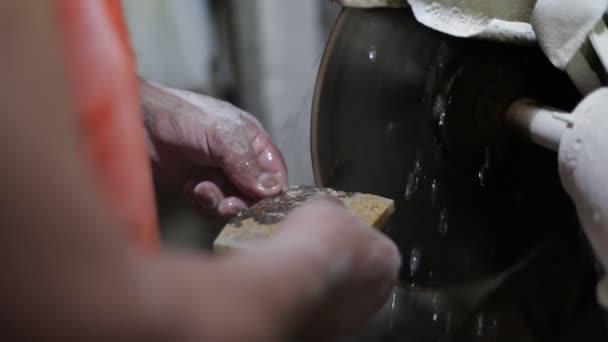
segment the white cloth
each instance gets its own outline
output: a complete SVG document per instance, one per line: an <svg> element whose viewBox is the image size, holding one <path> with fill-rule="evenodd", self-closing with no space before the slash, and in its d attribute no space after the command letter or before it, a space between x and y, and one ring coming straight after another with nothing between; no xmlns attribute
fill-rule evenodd
<svg viewBox="0 0 608 342"><path fill-rule="evenodd" d="M529 19L533 9L535 0L509 0L505 1L487 0L408 0L418 21L425 25L441 32L455 36L468 38L477 37L486 39L529 42L534 41L535 37Z"/></svg>
<svg viewBox="0 0 608 342"><path fill-rule="evenodd" d="M608 88L603 88L589 95L573 112L574 122L565 133L562 139L559 152L559 167L562 184L573 200L577 209L579 219L599 259L605 268L608 267L608 176L607 172L608 168L608 111ZM608 282L604 281L598 288L599 298L603 305L608 308Z"/></svg>
<svg viewBox="0 0 608 342"><path fill-rule="evenodd" d="M608 0L439 0L361 0L337 0L345 6L358 7L381 7L385 6L396 7L410 5L418 21L426 26L450 35L469 38L473 37L496 40L518 42L529 42L537 39L548 58L556 67L565 70L608 7Z"/></svg>
<svg viewBox="0 0 608 342"><path fill-rule="evenodd" d="M530 20L536 32L539 44L547 56L556 67L565 70L568 65L590 34L594 27L602 17L608 7L608 0L538 0Z"/></svg>

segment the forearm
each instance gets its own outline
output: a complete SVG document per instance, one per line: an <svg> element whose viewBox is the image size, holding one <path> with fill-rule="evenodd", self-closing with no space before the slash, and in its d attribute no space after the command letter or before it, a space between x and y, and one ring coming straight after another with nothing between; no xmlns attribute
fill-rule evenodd
<svg viewBox="0 0 608 342"><path fill-rule="evenodd" d="M132 253L126 237L113 219L91 177L92 171L87 167L70 98L62 62L61 43L56 31L50 2L9 2L0 6L0 20L4 25L0 43L7 51L0 55L1 74L0 83L0 155L4 166L0 183L0 228L0 268L4 274L0 285L0 340L15 341L150 341L163 327L166 310L153 293L158 291L151 288L149 261Z"/></svg>

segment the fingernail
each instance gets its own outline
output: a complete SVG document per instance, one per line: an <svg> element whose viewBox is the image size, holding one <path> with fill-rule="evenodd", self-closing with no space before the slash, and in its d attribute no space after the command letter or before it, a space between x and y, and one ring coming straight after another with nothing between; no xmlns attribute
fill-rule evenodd
<svg viewBox="0 0 608 342"><path fill-rule="evenodd" d="M210 189L203 184L199 184L198 186L194 188L195 198L200 206L206 209L215 209L219 204L221 197L214 191Z"/></svg>
<svg viewBox="0 0 608 342"><path fill-rule="evenodd" d="M211 209L216 208L219 204L219 199L217 195L213 192L210 191L203 194L199 197L201 206Z"/></svg>
<svg viewBox="0 0 608 342"><path fill-rule="evenodd" d="M248 208L245 203L238 199L234 198L228 198L223 201L219 205L218 210L222 216L233 216Z"/></svg>
<svg viewBox="0 0 608 342"><path fill-rule="evenodd" d="M266 190L270 190L278 186L280 182L280 181L277 176L267 172L261 174L259 178L259 183L262 189Z"/></svg>

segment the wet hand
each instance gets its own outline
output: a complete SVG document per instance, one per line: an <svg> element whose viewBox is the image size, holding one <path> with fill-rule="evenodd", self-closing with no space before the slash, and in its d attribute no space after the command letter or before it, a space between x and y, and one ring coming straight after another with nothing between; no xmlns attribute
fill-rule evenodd
<svg viewBox="0 0 608 342"><path fill-rule="evenodd" d="M259 122L251 115L226 102L190 92L173 89L143 81L139 83L147 135L147 143L156 177L162 182L182 187L189 200L205 215L232 216L258 199L278 194L287 183L287 172L283 157Z"/></svg>

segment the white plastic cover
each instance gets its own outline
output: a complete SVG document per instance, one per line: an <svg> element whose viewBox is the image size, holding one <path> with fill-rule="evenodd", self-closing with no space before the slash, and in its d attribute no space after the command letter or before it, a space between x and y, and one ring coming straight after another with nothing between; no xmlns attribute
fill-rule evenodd
<svg viewBox="0 0 608 342"><path fill-rule="evenodd" d="M608 88L603 88L588 96L577 108L574 112L575 123L568 128L563 136L559 152L559 168L563 185L575 203L580 221L596 253L604 267L608 267L608 122ZM603 305L608 308L608 283L604 282L598 289L600 293L599 297Z"/></svg>

